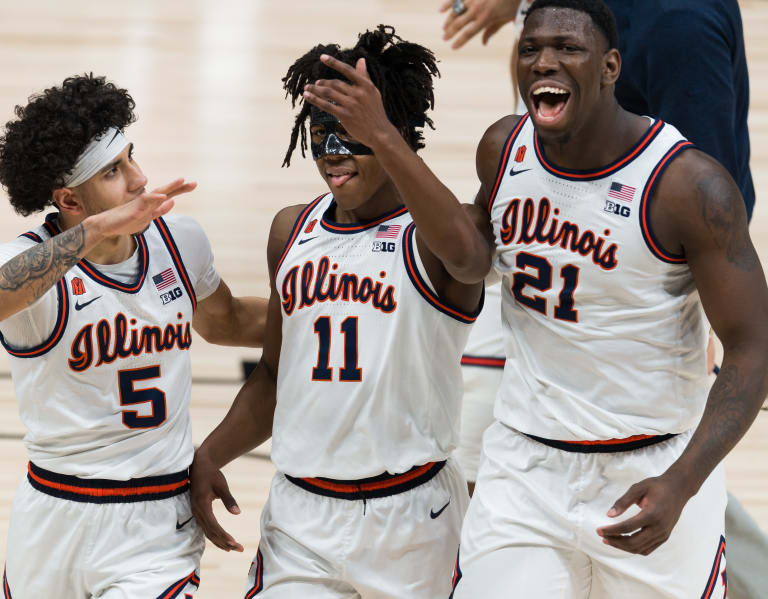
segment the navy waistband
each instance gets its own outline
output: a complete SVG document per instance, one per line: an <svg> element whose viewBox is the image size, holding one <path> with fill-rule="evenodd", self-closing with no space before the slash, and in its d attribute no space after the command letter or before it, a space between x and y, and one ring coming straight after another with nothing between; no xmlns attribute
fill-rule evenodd
<svg viewBox="0 0 768 599"><path fill-rule="evenodd" d="M622 439L618 439L587 441L565 441L548 439L525 433L521 433L527 437L538 442L548 446L570 452L585 453L609 453L629 451L638 449L656 444L672 438L677 434L651 435L638 435Z"/></svg>
<svg viewBox="0 0 768 599"><path fill-rule="evenodd" d="M86 479L74 476L61 474L42 469L29 461L28 470L28 479L31 485L39 491L58 498L91 503L124 503L164 499L184 493L189 489L189 475L187 470L172 474L132 479L122 481L103 479Z"/></svg>
<svg viewBox="0 0 768 599"><path fill-rule="evenodd" d="M306 490L319 495L350 500L360 500L390 496L401 493L414 488L431 480L445 465L447 461L439 461L413 467L409 471L399 474L384 473L375 477L355 480L340 480L325 478L298 478L285 475L289 481Z"/></svg>

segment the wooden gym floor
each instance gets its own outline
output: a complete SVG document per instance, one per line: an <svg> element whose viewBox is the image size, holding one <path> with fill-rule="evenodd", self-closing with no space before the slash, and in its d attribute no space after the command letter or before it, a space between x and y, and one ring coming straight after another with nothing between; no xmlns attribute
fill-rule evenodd
<svg viewBox="0 0 768 599"><path fill-rule="evenodd" d="M442 16L435 13L441 0L297 0L287 3L264 0L140 0L118 3L83 0L20 2L0 0L0 67L6 75L0 82L0 123L10 119L15 104L24 104L30 94L60 82L68 75L93 71L129 89L137 103L138 122L127 131L152 188L179 176L200 182L197 192L179 200L175 211L194 216L202 223L211 241L220 273L238 295L267 295L265 247L271 217L282 206L309 201L325 190L311 161L296 156L290 170L280 168L293 117L281 90L280 78L295 58L320 41L352 45L358 32L381 23L394 25L401 36L432 48L441 61L442 78L437 85L436 132L427 131L426 161L463 201L471 201L475 193L474 148L486 125L511 110L513 96L508 74L510 29L503 30L485 48L476 40L458 53L440 39ZM259 540L258 518L274 471L264 447L226 468L231 488L244 513L234 518L219 509L224 524L246 547L245 554L227 554L210 545L203 559L200 599L242 596L245 577ZM768 40L762 33L768 28L768 2L741 0L752 87L751 109L752 165L758 199L751 230L763 263L768 263L768 203L760 192L768 188ZM197 337L192 352L193 367L192 420L197 444L220 421L239 387L241 358L256 359L259 352L210 346ZM763 527L768 530L768 413L762 412L746 437L727 460L728 484ZM0 557L3 561L8 514L15 489L25 472L26 456L6 356L0 356ZM0 241L9 240L39 223L40 217L25 219L13 214L4 197L0 201Z"/></svg>

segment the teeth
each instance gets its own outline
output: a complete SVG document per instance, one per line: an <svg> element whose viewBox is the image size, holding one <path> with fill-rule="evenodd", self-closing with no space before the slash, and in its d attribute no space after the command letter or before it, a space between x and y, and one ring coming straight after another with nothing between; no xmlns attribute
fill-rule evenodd
<svg viewBox="0 0 768 599"><path fill-rule="evenodd" d="M561 94L568 94L569 92L561 88L549 87L550 86L545 86L539 88L532 92L534 96L537 96L544 93Z"/></svg>

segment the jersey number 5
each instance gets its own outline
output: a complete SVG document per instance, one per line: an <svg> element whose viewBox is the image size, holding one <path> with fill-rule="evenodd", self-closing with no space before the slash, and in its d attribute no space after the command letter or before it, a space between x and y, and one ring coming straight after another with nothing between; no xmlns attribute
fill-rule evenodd
<svg viewBox="0 0 768 599"><path fill-rule="evenodd" d="M151 404L151 414L142 416L135 410L123 410L122 415L123 424L127 427L133 429L143 429L157 427L166 420L166 400L165 393L156 387L137 389L135 383L161 377L160 366L151 366L142 368L122 370L118 372L119 389L121 406L149 403Z"/></svg>
<svg viewBox="0 0 768 599"><path fill-rule="evenodd" d="M527 268L532 268L536 270L536 276L525 272L515 272L513 279L512 292L518 302L547 316L547 301L544 297L535 295L526 295L524 291L526 286L545 292L552 288L553 266L543 257L525 252L519 252L516 257L516 265L521 271ZM578 310L574 310L574 292L578 283L579 267L569 264L561 268L560 275L563 280L563 286L560 292L558 305L554 309L554 315L556 319L573 322L578 322Z"/></svg>
<svg viewBox="0 0 768 599"><path fill-rule="evenodd" d="M349 316L342 321L340 329L344 337L344 366L339 369L339 380L347 382L358 382L362 380L362 371L358 366L358 318ZM312 369L312 381L332 381L333 369L329 367L329 358L331 342L331 324L330 317L324 316L317 319L314 324L314 330L318 337L319 344L317 365Z"/></svg>

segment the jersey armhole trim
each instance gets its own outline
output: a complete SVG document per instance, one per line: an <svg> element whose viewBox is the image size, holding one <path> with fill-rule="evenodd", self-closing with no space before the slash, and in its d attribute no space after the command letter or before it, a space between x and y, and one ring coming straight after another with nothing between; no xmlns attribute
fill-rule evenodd
<svg viewBox="0 0 768 599"><path fill-rule="evenodd" d="M478 307L475 311L469 313L455 307L450 306L439 298L426 281L416 266L416 249L412 246L415 242L414 236L415 232L415 223L410 223L403 233L403 259L409 279L422 297L439 311L465 324L470 324L474 323L483 307L485 290L483 290Z"/></svg>
<svg viewBox="0 0 768 599"><path fill-rule="evenodd" d="M524 124L530 116L527 112L512 130L509 135L504 145L497 169L495 183L488 202L488 211L490 214L508 163L512 147L520 133Z"/></svg>
<svg viewBox="0 0 768 599"><path fill-rule="evenodd" d="M687 149L696 148L691 141L681 140L674 145L663 157L654 168L644 188L641 198L641 204L639 208L640 227L645 243L652 254L663 262L674 264L682 264L688 262L684 254L674 254L665 250L653 232L650 223L650 208L652 195L660 177L675 156Z"/></svg>
<svg viewBox="0 0 768 599"><path fill-rule="evenodd" d="M10 355L20 358L33 358L41 356L48 352L56 345L63 335L68 320L69 310L69 298L66 287L66 279L62 278L57 282L58 311L56 323L50 337L40 345L27 349L15 349L7 344L1 333L0 336L0 343Z"/></svg>
<svg viewBox="0 0 768 599"><path fill-rule="evenodd" d="M297 219L292 229L288 240L283 250L275 270L274 276L276 280L281 266L298 235L308 216L314 209L322 199L326 197L329 193L323 193L306 206Z"/></svg>
<svg viewBox="0 0 768 599"><path fill-rule="evenodd" d="M197 299L187 271L182 260L181 255L167 225L162 217L160 217L154 221L156 226L178 272L183 284L189 295L192 306L193 312L197 309Z"/></svg>

